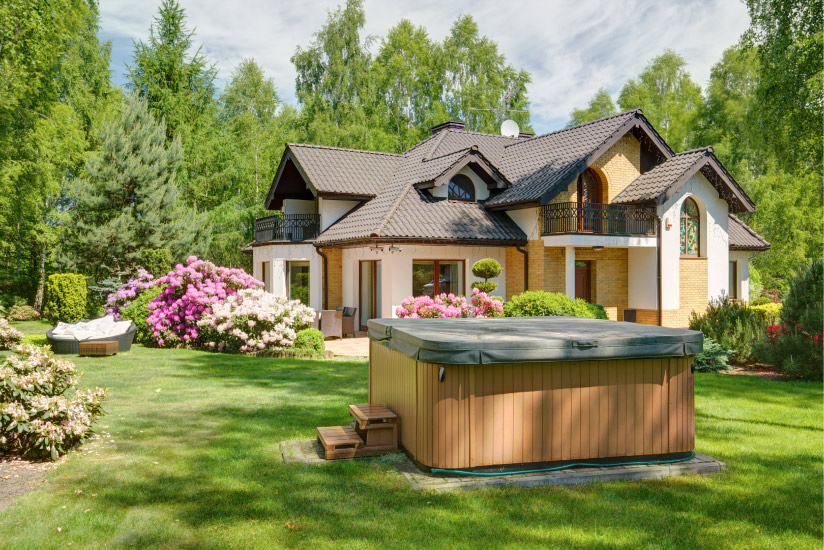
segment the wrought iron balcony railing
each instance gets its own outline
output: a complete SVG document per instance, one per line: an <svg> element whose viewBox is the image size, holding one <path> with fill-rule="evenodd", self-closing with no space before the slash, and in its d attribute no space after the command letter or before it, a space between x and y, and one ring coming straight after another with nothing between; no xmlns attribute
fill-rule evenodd
<svg viewBox="0 0 824 550"><path fill-rule="evenodd" d="M316 214L282 214L255 220L255 238L256 242L277 241L285 241L296 242L314 239L318 236L320 228L320 216Z"/></svg>
<svg viewBox="0 0 824 550"><path fill-rule="evenodd" d="M568 203L553 203L543 206L541 212L541 232L543 236L565 234L626 235L645 236L655 236L657 231L657 221L651 209L632 205L566 202Z"/></svg>

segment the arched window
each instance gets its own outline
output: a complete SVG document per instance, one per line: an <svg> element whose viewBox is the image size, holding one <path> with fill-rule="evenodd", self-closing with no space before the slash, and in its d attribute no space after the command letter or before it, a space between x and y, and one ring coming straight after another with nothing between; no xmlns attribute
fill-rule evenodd
<svg viewBox="0 0 824 550"><path fill-rule="evenodd" d="M597 174L592 169L588 169L580 176L578 183L578 202L583 204L586 203L596 203L600 202L601 189L600 180Z"/></svg>
<svg viewBox="0 0 824 550"><path fill-rule="evenodd" d="M448 198L454 200L475 201L475 189L471 179L467 176L463 174L457 174L450 180L448 188Z"/></svg>
<svg viewBox="0 0 824 550"><path fill-rule="evenodd" d="M682 206L680 218L680 249L681 255L688 256L699 256L700 252L699 246L700 238L700 217L699 210L695 201L691 198L687 198L684 202Z"/></svg>

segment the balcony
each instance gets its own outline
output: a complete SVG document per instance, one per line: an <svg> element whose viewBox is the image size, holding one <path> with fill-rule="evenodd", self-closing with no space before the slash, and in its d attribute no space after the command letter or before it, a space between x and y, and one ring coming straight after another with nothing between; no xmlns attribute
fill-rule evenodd
<svg viewBox="0 0 824 550"><path fill-rule="evenodd" d="M566 202L568 203L553 203L543 206L541 210L541 236L572 234L612 235L619 236L656 236L658 222L651 209L632 205Z"/></svg>
<svg viewBox="0 0 824 550"><path fill-rule="evenodd" d="M260 242L275 241L298 242L314 239L318 236L320 228L320 216L316 214L281 214L255 220L255 241Z"/></svg>

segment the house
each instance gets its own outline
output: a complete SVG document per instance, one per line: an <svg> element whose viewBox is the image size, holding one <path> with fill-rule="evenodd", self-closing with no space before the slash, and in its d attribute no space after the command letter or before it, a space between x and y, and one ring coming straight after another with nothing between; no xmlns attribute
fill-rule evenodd
<svg viewBox="0 0 824 550"><path fill-rule="evenodd" d="M709 300L722 294L745 301L748 295L748 261L750 252L767 249L770 245L735 215L754 211L756 206L708 147L675 154L639 109L539 136L524 134L512 137L467 131L461 122L448 122L432 128L432 136L401 154L288 143L264 204L274 215L256 221L256 239L248 248L254 257L254 274L270 292L302 299L314 308L357 307L360 327L370 318L393 316L394 309L407 296L448 292L465 295L473 282L470 266L480 258L493 257L504 266L496 293L508 299L526 289L559 292L605 306L609 318L678 327L687 325L691 311L703 312Z"/></svg>

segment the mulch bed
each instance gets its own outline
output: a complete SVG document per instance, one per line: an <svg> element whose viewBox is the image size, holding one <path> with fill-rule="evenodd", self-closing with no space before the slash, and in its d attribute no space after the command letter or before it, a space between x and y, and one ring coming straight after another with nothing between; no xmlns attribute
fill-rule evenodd
<svg viewBox="0 0 824 550"><path fill-rule="evenodd" d="M47 474L58 466L60 462L27 460L16 456L0 456L0 510L9 506L15 498L37 488L45 483Z"/></svg>
<svg viewBox="0 0 824 550"><path fill-rule="evenodd" d="M769 380L780 381L789 381L791 378L776 372L769 365L755 364L754 365L738 366L733 367L733 369L728 371L719 371L722 373L720 374L731 375L751 376Z"/></svg>

